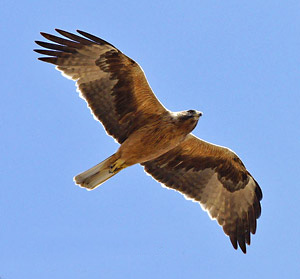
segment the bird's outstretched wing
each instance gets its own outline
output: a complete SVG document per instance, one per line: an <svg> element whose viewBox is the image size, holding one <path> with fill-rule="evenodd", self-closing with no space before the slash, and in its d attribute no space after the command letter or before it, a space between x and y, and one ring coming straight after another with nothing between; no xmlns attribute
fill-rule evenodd
<svg viewBox="0 0 300 279"><path fill-rule="evenodd" d="M76 81L76 84L83 98L85 99L95 118L101 121L109 135L113 136L119 143L125 141L128 136L137 129L149 121L153 116L167 111L155 96L149 85L142 69L137 63L125 55L111 44L95 36L82 31L77 31L82 37L62 30L56 29L57 32L68 39L62 38L45 33L41 33L45 38L55 43L36 41L36 43L46 49L36 49L35 51L48 57L39 58L40 60L57 65L57 69L65 76Z"/></svg>
<svg viewBox="0 0 300 279"><path fill-rule="evenodd" d="M235 153L226 148L214 145L203 141L191 134L176 148L155 159L142 164L147 172L154 178L169 188L179 191L187 197L200 203L203 209L206 210L212 219L216 219L230 239L233 246L237 250L237 243L245 254L246 252L246 243L250 246L250 233L255 234L256 230L256 219L260 217L261 211L260 201L262 198L262 192L258 184L246 169L242 162Z"/></svg>

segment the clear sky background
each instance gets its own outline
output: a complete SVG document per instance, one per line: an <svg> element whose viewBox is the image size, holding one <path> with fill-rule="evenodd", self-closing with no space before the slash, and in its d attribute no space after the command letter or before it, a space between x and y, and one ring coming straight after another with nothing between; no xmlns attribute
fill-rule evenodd
<svg viewBox="0 0 300 279"><path fill-rule="evenodd" d="M11 1L2 1L0 13L1 57L0 148L1 189L0 200L0 279L133 278L300 278L300 197L299 193L300 93L300 1L294 1L106 1ZM186 200L179 193L163 188L137 165L126 169L94 191L88 192L74 185L73 176L91 167L115 152L118 147L114 140L106 135L102 126L93 119L83 100L78 98L73 82L64 78L53 67L37 60L38 55L31 50L37 47L33 40L42 40L39 31L54 32L54 27L73 32L78 29L92 33L112 43L142 66L154 91L163 104L171 110L199 109L204 113L194 133L207 141L230 147L238 154L263 189L262 215L258 222L258 228L246 255L233 249L229 240L215 221L211 221L198 204Z"/></svg>

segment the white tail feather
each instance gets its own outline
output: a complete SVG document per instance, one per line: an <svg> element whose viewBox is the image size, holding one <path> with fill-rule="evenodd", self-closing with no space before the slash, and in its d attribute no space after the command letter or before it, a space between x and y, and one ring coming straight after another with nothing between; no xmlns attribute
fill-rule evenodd
<svg viewBox="0 0 300 279"><path fill-rule="evenodd" d="M74 177L74 179L75 183L82 187L86 188L88 190L92 190L99 186L107 180L116 174L126 166L119 167L112 170L112 166L117 165L115 164L121 165L119 161L114 154L102 162L82 173Z"/></svg>

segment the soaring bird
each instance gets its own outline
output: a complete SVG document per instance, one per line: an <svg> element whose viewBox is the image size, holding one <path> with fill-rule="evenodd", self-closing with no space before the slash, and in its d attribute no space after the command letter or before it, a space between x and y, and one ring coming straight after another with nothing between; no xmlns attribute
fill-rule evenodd
<svg viewBox="0 0 300 279"><path fill-rule="evenodd" d="M200 139L191 133L203 113L195 110L172 112L164 107L155 96L149 85L142 69L135 61L128 57L111 44L91 34L77 30L79 35L56 29L64 38L41 32L41 35L54 43L35 41L42 48L34 51L47 56L38 59L53 64L63 75L75 81L80 95L86 102L95 118L102 123L108 135L112 136L121 145L115 153L105 160L74 178L76 184L89 190L94 189L123 169L135 164L141 164L146 172L162 184L181 193L187 198L198 202L211 218L215 219L229 237L234 248L240 247L242 251L246 254L246 244L250 245L250 234L256 234L256 219L260 218L262 193L258 184L235 153L230 149L210 143Z"/></svg>

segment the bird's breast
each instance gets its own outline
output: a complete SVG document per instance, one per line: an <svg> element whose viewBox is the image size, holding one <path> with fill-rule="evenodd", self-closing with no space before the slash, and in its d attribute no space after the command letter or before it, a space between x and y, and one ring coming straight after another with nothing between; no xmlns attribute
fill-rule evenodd
<svg viewBox="0 0 300 279"><path fill-rule="evenodd" d="M131 165L148 161L156 158L172 149L182 142L186 136L186 133L172 123L166 123L155 123L155 125L147 125L141 128L128 137L125 142L121 145L118 151L121 158L125 161L127 165Z"/></svg>

